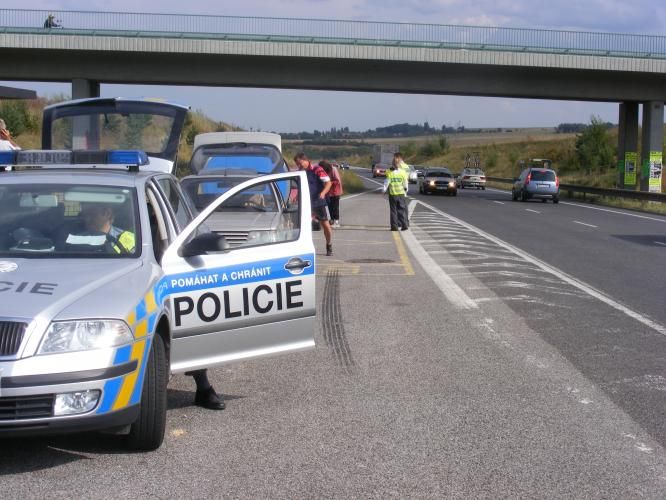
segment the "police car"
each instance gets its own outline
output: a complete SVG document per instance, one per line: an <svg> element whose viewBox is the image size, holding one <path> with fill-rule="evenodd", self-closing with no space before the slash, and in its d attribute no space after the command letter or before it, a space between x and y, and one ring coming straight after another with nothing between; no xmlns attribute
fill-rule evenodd
<svg viewBox="0 0 666 500"><path fill-rule="evenodd" d="M307 180L301 171L255 177L228 190L196 216L175 177L165 171L164 158L154 158L139 150L57 150L0 152L0 165L9 165L0 177L0 437L110 429L125 435L128 447L147 451L161 446L166 420L166 389L169 375L240 360L314 348L315 278ZM228 201L266 185L295 194L283 202L281 223L275 226L273 237L230 246L222 235L208 231L207 222L212 213L223 214ZM73 119L70 127L60 128L55 134L83 134L78 140L91 140L89 124ZM103 120L97 124L100 138L106 125ZM129 132L110 119L117 132Z"/></svg>

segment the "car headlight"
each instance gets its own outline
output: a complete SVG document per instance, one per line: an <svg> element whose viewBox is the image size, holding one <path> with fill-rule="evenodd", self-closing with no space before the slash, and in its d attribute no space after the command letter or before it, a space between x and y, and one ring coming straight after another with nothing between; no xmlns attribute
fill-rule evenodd
<svg viewBox="0 0 666 500"><path fill-rule="evenodd" d="M454 187L455 186L455 182L454 181L450 181L449 184L450 187Z"/></svg>
<svg viewBox="0 0 666 500"><path fill-rule="evenodd" d="M435 186L435 181L432 180L428 182L429 186Z"/></svg>
<svg viewBox="0 0 666 500"><path fill-rule="evenodd" d="M251 245L259 244L274 243L277 241L277 236L275 231L249 231L248 236L247 243Z"/></svg>
<svg viewBox="0 0 666 500"><path fill-rule="evenodd" d="M117 320L82 320L80 321L64 321L51 323L39 347L38 354L48 354L81 351L119 346L133 341L134 337L130 329L125 322Z"/></svg>

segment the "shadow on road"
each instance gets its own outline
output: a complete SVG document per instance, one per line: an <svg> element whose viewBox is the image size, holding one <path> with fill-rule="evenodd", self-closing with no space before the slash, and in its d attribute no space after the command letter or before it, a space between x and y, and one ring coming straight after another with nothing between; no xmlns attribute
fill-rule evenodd
<svg viewBox="0 0 666 500"><path fill-rule="evenodd" d="M666 248L666 236L662 235L611 235L614 237L622 240L631 243L648 246Z"/></svg>

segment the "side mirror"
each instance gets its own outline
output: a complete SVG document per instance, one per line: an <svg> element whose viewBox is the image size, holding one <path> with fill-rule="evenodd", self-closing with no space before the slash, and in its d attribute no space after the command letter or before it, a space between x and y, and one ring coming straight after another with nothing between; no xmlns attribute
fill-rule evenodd
<svg viewBox="0 0 666 500"><path fill-rule="evenodd" d="M193 257L205 254L210 251L224 251L229 249L230 247L224 236L214 233L204 233L197 236L187 243L178 249L178 256L185 258Z"/></svg>

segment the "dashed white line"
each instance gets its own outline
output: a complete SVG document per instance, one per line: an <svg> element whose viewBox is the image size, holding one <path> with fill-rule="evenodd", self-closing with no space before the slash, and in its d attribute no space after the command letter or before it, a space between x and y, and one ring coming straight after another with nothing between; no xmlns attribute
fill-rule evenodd
<svg viewBox="0 0 666 500"><path fill-rule="evenodd" d="M574 220L573 223L574 223L585 226L593 228L598 228L598 226L586 223L579 221Z"/></svg>
<svg viewBox="0 0 666 500"><path fill-rule="evenodd" d="M531 212L538 214L541 214L541 212L535 210L529 209L525 209L526 211Z"/></svg>
<svg viewBox="0 0 666 500"><path fill-rule="evenodd" d="M496 201L492 201L497 204L502 204L502 205L506 203L504 202Z"/></svg>
<svg viewBox="0 0 666 500"><path fill-rule="evenodd" d="M657 241L653 242L658 245L665 246L666 246L666 243L661 242Z"/></svg>

